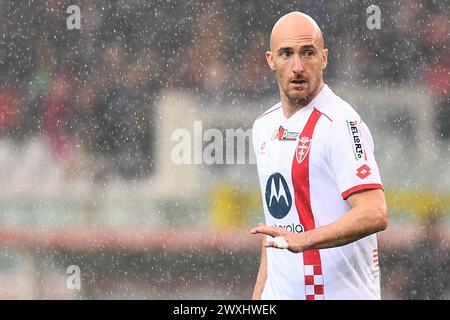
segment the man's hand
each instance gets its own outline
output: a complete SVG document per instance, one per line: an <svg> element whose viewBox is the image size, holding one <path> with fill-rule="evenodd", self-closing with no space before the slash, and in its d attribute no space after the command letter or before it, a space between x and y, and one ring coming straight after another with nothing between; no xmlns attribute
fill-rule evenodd
<svg viewBox="0 0 450 320"><path fill-rule="evenodd" d="M280 227L271 227L260 223L259 225L251 230L249 231L253 234L261 234L268 235L274 237L283 237L288 244L288 250L294 253L304 252L303 241L303 235L290 232ZM280 249L274 241L269 241L264 243L265 248L276 248Z"/></svg>

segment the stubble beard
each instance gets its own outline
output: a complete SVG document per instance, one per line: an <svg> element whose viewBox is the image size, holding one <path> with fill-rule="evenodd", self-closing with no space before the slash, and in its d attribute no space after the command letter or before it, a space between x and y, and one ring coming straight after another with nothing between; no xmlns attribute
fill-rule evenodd
<svg viewBox="0 0 450 320"><path fill-rule="evenodd" d="M303 97L299 97L294 94L289 94L289 93L288 89L283 92L285 96L289 102L289 104L298 108L301 108L307 105L316 97L319 92L321 88L321 82L323 81L318 81L316 85L315 83L314 89L311 90L307 95ZM309 85L312 82L308 82L308 87Z"/></svg>
<svg viewBox="0 0 450 320"><path fill-rule="evenodd" d="M305 106L312 100L311 97L312 92L306 96L302 97L299 97L296 93L294 94L290 94L288 90L282 90L284 91L284 95L287 99L289 103L291 106L295 106L297 108L301 108Z"/></svg>

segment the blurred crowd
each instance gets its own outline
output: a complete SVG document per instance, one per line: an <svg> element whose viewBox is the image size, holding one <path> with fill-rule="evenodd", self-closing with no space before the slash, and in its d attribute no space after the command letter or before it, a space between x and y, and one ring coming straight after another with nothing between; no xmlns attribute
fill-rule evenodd
<svg viewBox="0 0 450 320"><path fill-rule="evenodd" d="M326 71L327 82L372 86L422 86L434 96L438 136L450 139L449 88L449 34L448 3L428 0L411 0L379 3L382 18L381 29L369 30L366 24L367 17L366 8L374 1L292 1L286 4L268 0L239 2L235 1L136 0L128 1L66 1L62 0L26 1L0 0L0 20L0 135L19 142L37 136L45 137L57 162L82 154L94 161L98 168L92 179L102 181L112 173L129 180L149 175L154 170L154 123L158 118L153 109L164 89L180 89L188 91L205 100L208 105L224 103L239 104L239 101L277 95L276 81L266 65L264 57L272 24L283 14L292 10L301 10L315 18L323 30L326 44L330 51L330 61ZM72 3L81 7L81 30L68 30L66 26L67 9Z"/></svg>
<svg viewBox="0 0 450 320"><path fill-rule="evenodd" d="M435 214L423 218L418 221L419 226L417 235L414 239L410 239L408 246L392 248L383 248L382 259L383 263L382 284L383 299L399 299L432 300L450 299L450 278L449 274L450 266L450 252L448 234L445 230L447 225L443 220L443 216L439 214Z"/></svg>

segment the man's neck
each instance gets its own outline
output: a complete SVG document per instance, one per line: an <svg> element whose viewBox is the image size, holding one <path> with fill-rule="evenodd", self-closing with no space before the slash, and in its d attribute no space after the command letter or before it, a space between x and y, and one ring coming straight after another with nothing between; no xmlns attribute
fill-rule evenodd
<svg viewBox="0 0 450 320"><path fill-rule="evenodd" d="M283 110L284 116L288 119L298 111L309 104L321 91L324 85L324 83L322 80L313 92L306 99L300 100L292 100L288 99L285 95L282 95L281 99Z"/></svg>

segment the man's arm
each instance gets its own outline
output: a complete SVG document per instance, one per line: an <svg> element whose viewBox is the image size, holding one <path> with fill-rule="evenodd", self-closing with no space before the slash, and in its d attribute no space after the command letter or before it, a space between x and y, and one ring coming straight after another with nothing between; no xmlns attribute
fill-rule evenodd
<svg viewBox="0 0 450 320"><path fill-rule="evenodd" d="M311 249L321 249L335 247L345 245L377 232L387 229L388 217L387 208L384 193L381 189L363 191L353 194L347 199L352 208L335 222L306 232L297 234L288 231L282 228L272 227L261 225L251 230L251 233L256 234L261 233L275 237L280 236L284 237L289 245L288 250L296 253ZM272 240L264 244L265 247L277 247Z"/></svg>
<svg viewBox="0 0 450 320"><path fill-rule="evenodd" d="M265 242L265 238L264 236L262 243L262 247L260 265L258 273L256 282L252 296L253 301L254 300L259 300L261 299L261 295L264 288L267 277L267 262L266 251Z"/></svg>

